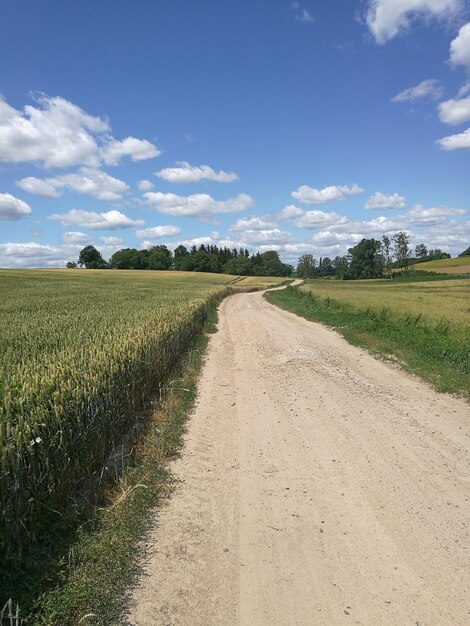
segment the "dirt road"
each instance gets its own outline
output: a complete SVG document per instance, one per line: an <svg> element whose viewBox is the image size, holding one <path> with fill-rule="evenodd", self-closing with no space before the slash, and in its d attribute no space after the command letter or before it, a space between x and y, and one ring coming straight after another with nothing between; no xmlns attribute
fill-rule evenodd
<svg viewBox="0 0 470 626"><path fill-rule="evenodd" d="M235 295L221 303L219 330L212 338L201 380L199 402L191 421L182 457L173 467L182 482L166 506L158 513L145 575L135 591L128 623L137 626L166 625L242 626L338 625L344 624L434 626L470 624L470 466L470 413L468 403L434 392L423 383L353 347L334 332L269 305L259 293Z"/></svg>

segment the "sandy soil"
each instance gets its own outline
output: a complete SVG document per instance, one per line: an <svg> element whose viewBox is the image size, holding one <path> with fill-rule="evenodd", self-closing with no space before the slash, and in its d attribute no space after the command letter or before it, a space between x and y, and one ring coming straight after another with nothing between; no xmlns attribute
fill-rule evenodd
<svg viewBox="0 0 470 626"><path fill-rule="evenodd" d="M235 295L221 303L219 330L212 338L201 380L198 404L191 420L183 454L173 467L181 481L172 498L157 514L146 571L134 593L127 623L137 626L166 625L241 625L245 626L336 625L340 624L435 626L470 624L469 526L470 522L470 410L464 401L436 393L420 381L348 344L337 333L269 305L259 293Z"/></svg>

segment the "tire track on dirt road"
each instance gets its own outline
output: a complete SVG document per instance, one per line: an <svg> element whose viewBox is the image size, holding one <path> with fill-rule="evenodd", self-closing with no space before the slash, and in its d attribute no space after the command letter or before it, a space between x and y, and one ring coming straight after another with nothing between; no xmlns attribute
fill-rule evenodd
<svg viewBox="0 0 470 626"><path fill-rule="evenodd" d="M169 502L157 512L149 562L134 594L126 623L136 626L167 625L239 625L243 626L369 624L437 626L469 624L470 423L469 406L461 399L435 393L423 382L351 345L333 331L269 305L260 293L233 295L220 305L218 332L212 336L200 382L197 406L191 419L181 458L172 467L181 482Z"/></svg>

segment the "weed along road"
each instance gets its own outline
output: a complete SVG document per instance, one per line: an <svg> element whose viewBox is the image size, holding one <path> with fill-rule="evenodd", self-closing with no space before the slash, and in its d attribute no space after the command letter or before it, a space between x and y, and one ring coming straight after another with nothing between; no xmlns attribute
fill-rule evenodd
<svg viewBox="0 0 470 626"><path fill-rule="evenodd" d="M470 409L463 400L435 393L426 384L350 345L333 331L270 305L260 293L234 295L222 302L217 333L212 336L199 387L198 405L191 419L183 452L172 468L181 482L157 515L143 574L134 592L127 623L137 626L164 625L227 625L260 626L364 624L425 626L466 625L470 623L470 549L469 540L470 508Z"/></svg>

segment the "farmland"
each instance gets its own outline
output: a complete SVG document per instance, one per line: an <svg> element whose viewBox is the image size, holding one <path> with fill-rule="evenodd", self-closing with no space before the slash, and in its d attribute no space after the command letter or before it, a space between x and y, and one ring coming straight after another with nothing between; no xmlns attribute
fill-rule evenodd
<svg viewBox="0 0 470 626"><path fill-rule="evenodd" d="M414 270L421 271L421 270L447 274L470 274L470 256L465 256L456 258L436 260L418 264L412 267Z"/></svg>
<svg viewBox="0 0 470 626"><path fill-rule="evenodd" d="M0 523L0 543L4 573L14 561L18 561L29 544L40 539L46 525L61 517L85 479L100 467L112 447L129 425L148 396L156 391L200 332L206 317L236 277L225 275L177 272L0 270L0 316L2 327L0 342L0 429L2 444L0 463L0 492L2 504ZM262 283L276 284L284 279L247 280L251 289Z"/></svg>
<svg viewBox="0 0 470 626"><path fill-rule="evenodd" d="M310 281L298 288L268 293L267 298L271 302L313 320L319 321L335 328L353 343L364 346L415 371L443 391L461 392L470 396L470 279L424 279L408 280L347 281L319 280Z"/></svg>

